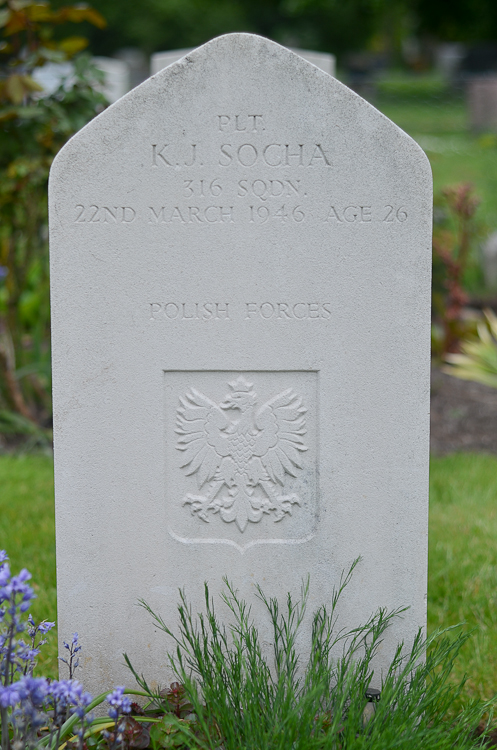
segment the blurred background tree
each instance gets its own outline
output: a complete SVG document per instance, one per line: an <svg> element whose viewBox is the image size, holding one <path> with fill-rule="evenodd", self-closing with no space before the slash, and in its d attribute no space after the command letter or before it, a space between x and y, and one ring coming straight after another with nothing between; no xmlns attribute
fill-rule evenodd
<svg viewBox="0 0 497 750"><path fill-rule="evenodd" d="M87 55L81 53L88 43L84 37L72 35L55 38L54 31L57 26L83 21L103 27L105 23L100 13L86 6L51 8L50 3L31 0L0 0L0 366L0 432L31 434L32 443L49 438L51 409L47 187L50 165L61 146L105 105L105 98L97 91L102 78ZM52 94L45 96L42 87L33 77L36 70L50 63L62 63L72 59L71 73Z"/></svg>
<svg viewBox="0 0 497 750"><path fill-rule="evenodd" d="M381 38L392 51L398 50L404 38L413 34L443 41L476 41L497 39L497 4L492 0L145 0L139 3L129 0L94 0L93 5L109 21L106 28L85 28L94 54L111 54L124 47L135 46L149 54L155 51L196 46L219 34L241 31L261 34L286 45L332 52L340 57L347 52L362 50ZM55 0L54 7L60 7L64 0Z"/></svg>
<svg viewBox="0 0 497 750"><path fill-rule="evenodd" d="M97 0L92 4L107 18L108 26L104 30L87 29L93 51L98 54L110 54L123 47L136 46L149 54L154 51L196 46L220 34L239 31L258 33L286 45L332 52L339 55L348 51L363 49L378 27L386 0L292 0L143 0L138 4L131 0ZM390 6L396 5L400 0L391 0Z"/></svg>

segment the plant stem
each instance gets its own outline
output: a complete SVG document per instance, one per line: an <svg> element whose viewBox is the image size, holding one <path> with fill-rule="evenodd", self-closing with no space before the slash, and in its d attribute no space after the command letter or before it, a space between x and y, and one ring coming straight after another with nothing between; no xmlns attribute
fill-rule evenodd
<svg viewBox="0 0 497 750"><path fill-rule="evenodd" d="M8 708L1 708L1 727L2 743L1 741L2 750L10 750L9 726L8 725Z"/></svg>

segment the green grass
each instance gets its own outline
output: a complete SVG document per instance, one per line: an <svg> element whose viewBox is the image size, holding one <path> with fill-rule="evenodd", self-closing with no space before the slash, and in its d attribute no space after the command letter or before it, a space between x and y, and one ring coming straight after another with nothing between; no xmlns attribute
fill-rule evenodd
<svg viewBox="0 0 497 750"><path fill-rule="evenodd" d="M430 531L428 620L430 630L464 621L467 629L474 629L473 636L463 649L455 667L455 676L461 676L465 671L468 675L467 692L472 696L489 698L497 692L497 456L459 454L432 460L430 488Z"/></svg>
<svg viewBox="0 0 497 750"><path fill-rule="evenodd" d="M5 549L9 555L12 573L16 573L25 566L33 575L31 583L37 595L31 610L36 621L45 619L51 621L56 620L55 536L53 462L51 458L44 456L25 455L20 457L0 456L0 549ZM38 662L37 673L54 677L58 674L56 628L48 634L48 643L43 647Z"/></svg>
<svg viewBox="0 0 497 750"><path fill-rule="evenodd" d="M455 667L456 678L467 672L469 676L467 690L469 695L487 699L497 692L497 456L460 454L431 460L431 490L428 618L429 631L464 621L467 629L474 629L474 635L463 649ZM56 612L54 527L52 461L48 458L40 456L9 457L0 455L0 548L5 548L10 555L13 572L25 566L33 573L34 584L38 597L33 606L34 618L55 620ZM38 669L54 677L57 671L56 637L53 630Z"/></svg>

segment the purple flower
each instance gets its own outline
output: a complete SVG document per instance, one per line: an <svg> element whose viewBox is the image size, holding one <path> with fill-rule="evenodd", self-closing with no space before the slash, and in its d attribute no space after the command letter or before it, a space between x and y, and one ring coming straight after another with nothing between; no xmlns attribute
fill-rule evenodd
<svg viewBox="0 0 497 750"><path fill-rule="evenodd" d="M38 633L44 635L50 631L55 626L55 622L49 622L45 620L38 624L37 626L31 614L31 612L28 617L28 621L29 625L28 629L28 633L31 638L35 638Z"/></svg>
<svg viewBox="0 0 497 750"><path fill-rule="evenodd" d="M9 559L7 554L5 550L0 550L0 564L4 563L5 561Z"/></svg>
<svg viewBox="0 0 497 750"><path fill-rule="evenodd" d="M8 563L4 562L0 568L0 587L5 587L8 582L11 576L10 571L10 567ZM1 591L0 594L1 597Z"/></svg>
<svg viewBox="0 0 497 750"><path fill-rule="evenodd" d="M42 634L45 634L55 627L55 622L42 621L38 626L38 632Z"/></svg>
<svg viewBox="0 0 497 750"><path fill-rule="evenodd" d="M88 692L83 692L80 696L78 701L75 706L71 709L71 713L75 713L81 720L85 717L86 710L92 701L93 700L91 694Z"/></svg>
<svg viewBox="0 0 497 750"><path fill-rule="evenodd" d="M25 676L8 686L0 686L0 705L4 708L22 703L29 700L33 706L41 706L48 694L49 688L49 684L47 678L34 678L30 676Z"/></svg>
<svg viewBox="0 0 497 750"><path fill-rule="evenodd" d="M31 574L25 568L16 576L11 577L9 563L4 563L0 568L0 601L10 601L12 605L10 610L8 610L10 614L14 614L15 607L17 606L16 597L20 595L22 597L20 607L21 611L26 611L29 607L29 602L36 597L33 590L26 582L31 578Z"/></svg>
<svg viewBox="0 0 497 750"><path fill-rule="evenodd" d="M78 633L74 633L72 637L71 644L69 644L65 641L63 641L63 646L73 654L74 654L81 650L82 647L78 644Z"/></svg>
<svg viewBox="0 0 497 750"><path fill-rule="evenodd" d="M115 720L119 717L120 713L126 714L131 712L131 702L128 696L124 695L125 686L119 686L114 689L114 691L107 696L107 700L111 707L108 712L109 717Z"/></svg>
<svg viewBox="0 0 497 750"><path fill-rule="evenodd" d="M45 678L35 678L31 676L25 676L20 680L26 693L29 697L34 706L41 706L49 693L49 681Z"/></svg>
<svg viewBox="0 0 497 750"><path fill-rule="evenodd" d="M53 681L50 686L50 693L54 699L66 705L68 704L75 703L78 701L83 689L81 684L75 680L62 680L58 681Z"/></svg>
<svg viewBox="0 0 497 750"><path fill-rule="evenodd" d="M6 687L0 685L0 707L5 708L16 705L20 702L22 698L22 694L20 690L20 686L18 682L10 685L4 686Z"/></svg>

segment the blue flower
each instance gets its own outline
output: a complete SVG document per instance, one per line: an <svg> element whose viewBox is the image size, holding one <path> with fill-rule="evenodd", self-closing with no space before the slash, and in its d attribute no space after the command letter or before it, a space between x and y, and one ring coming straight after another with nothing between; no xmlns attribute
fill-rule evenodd
<svg viewBox="0 0 497 750"><path fill-rule="evenodd" d="M4 562L0 568L0 587L5 587L10 579L10 567L8 563ZM0 590L0 596L2 596L2 592Z"/></svg>
<svg viewBox="0 0 497 750"><path fill-rule="evenodd" d="M42 621L38 626L38 632L42 634L45 634L55 627L55 622Z"/></svg>
<svg viewBox="0 0 497 750"><path fill-rule="evenodd" d="M26 693L29 697L34 706L41 706L49 693L49 681L45 678L35 678L31 676L25 676L20 680Z"/></svg>
<svg viewBox="0 0 497 750"><path fill-rule="evenodd" d="M7 686L0 686L0 706L5 708L23 703L29 700L33 706L41 707L49 692L49 681L45 678L34 678L30 676L24 676L19 680Z"/></svg>
<svg viewBox="0 0 497 750"><path fill-rule="evenodd" d="M30 612L28 617L28 621L29 625L28 629L28 633L31 638L35 638L38 633L44 635L50 631L55 626L55 622L49 622L45 620L38 624L37 626ZM46 641L42 642L45 643Z"/></svg>
<svg viewBox="0 0 497 750"><path fill-rule="evenodd" d="M124 695L125 686L119 686L114 689L114 691L107 696L107 700L111 707L108 712L109 717L115 720L122 714L131 713L131 702L128 696Z"/></svg>
<svg viewBox="0 0 497 750"><path fill-rule="evenodd" d="M74 633L72 637L71 644L69 644L65 641L63 641L63 646L73 654L74 654L81 650L82 646L78 645L78 632Z"/></svg>
<svg viewBox="0 0 497 750"><path fill-rule="evenodd" d="M19 682L10 685L4 686L0 685L0 707L5 708L10 706L14 706L21 702L22 695L20 689Z"/></svg>

